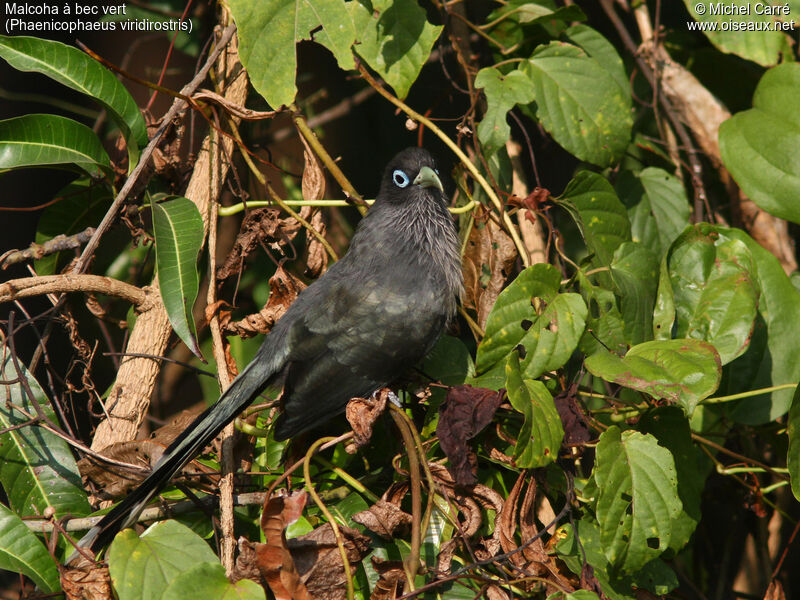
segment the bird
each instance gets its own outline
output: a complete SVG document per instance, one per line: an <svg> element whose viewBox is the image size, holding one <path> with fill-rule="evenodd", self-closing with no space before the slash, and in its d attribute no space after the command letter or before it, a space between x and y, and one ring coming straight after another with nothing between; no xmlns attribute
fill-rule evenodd
<svg viewBox="0 0 800 600"><path fill-rule="evenodd" d="M346 254L298 296L264 339L255 356L214 403L196 418L168 447L149 475L76 544L96 554L111 542L116 533L133 524L145 505L194 457L267 388L281 389L280 400L282 411L273 425L276 440L292 439L343 412L350 398L367 397L395 380L426 356L456 312L463 290L459 240L435 160L427 150L413 146L398 153L385 168L376 200L356 229Z"/></svg>

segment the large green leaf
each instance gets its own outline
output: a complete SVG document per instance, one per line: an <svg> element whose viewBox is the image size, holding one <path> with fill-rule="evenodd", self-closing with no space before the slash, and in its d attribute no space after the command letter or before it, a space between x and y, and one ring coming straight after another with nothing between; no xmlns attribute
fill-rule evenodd
<svg viewBox="0 0 800 600"><path fill-rule="evenodd" d="M89 127L68 118L53 115L39 114L32 114L0 121L0 170L34 166L74 164L93 176L99 176L102 170L110 171L110 160L97 136Z"/></svg>
<svg viewBox="0 0 800 600"><path fill-rule="evenodd" d="M231 584L225 574L225 569L220 563L200 563L174 578L165 590L159 600L184 600L188 598L195 600L262 600L266 598L264 588L249 579L243 579Z"/></svg>
<svg viewBox="0 0 800 600"><path fill-rule="evenodd" d="M479 70L474 83L475 87L484 89L487 101L487 111L478 126L477 133L487 156L494 154L499 148L503 147L510 136L510 128L507 122L507 113L517 104L528 104L534 100L534 90L533 85L529 78L520 71L515 69L504 76L499 69L489 67Z"/></svg>
<svg viewBox="0 0 800 600"><path fill-rule="evenodd" d="M656 437L660 446L669 450L674 459L678 483L678 492L683 508L673 521L673 527L670 548L677 553L687 544L701 517L701 496L706 480L713 466L711 460L693 443L689 423L682 411L678 407L663 406L647 412L638 423L638 428L641 433L649 433Z"/></svg>
<svg viewBox="0 0 800 600"><path fill-rule="evenodd" d="M23 517L40 516L51 506L57 518L68 516L85 516L91 511L76 463L66 442L49 431L33 423L0 434L0 481L14 512ZM37 382L19 362L19 375L8 348L4 346L0 391L0 429L5 429L29 422L37 413L34 402L38 404L44 416L52 423L57 423L55 414L46 395ZM33 401L26 392L24 382L34 396Z"/></svg>
<svg viewBox="0 0 800 600"><path fill-rule="evenodd" d="M179 336L195 355L202 357L197 341L192 309L197 296L199 283L196 261L204 238L203 221L195 205L187 198L175 197L162 203L152 203L154 229L160 294L173 328Z"/></svg>
<svg viewBox="0 0 800 600"><path fill-rule="evenodd" d="M764 66L774 65L784 56L791 56L792 52L791 43L786 34L772 28L775 17L754 11L754 4L748 0L730 0L726 2L717 2L711 1L698 3L694 0L683 0L690 14L697 22L694 26L694 31L702 31L714 45L723 52L735 54ZM771 2L762 2L760 6L770 6ZM791 14L782 18L788 21L792 19ZM720 7L729 9L729 14L722 11ZM704 9L698 14L697 7Z"/></svg>
<svg viewBox="0 0 800 600"><path fill-rule="evenodd" d="M533 114L560 145L580 159L604 167L613 164L622 156L629 141L632 124L630 96L623 92L614 76L584 50L573 45L560 42L553 42L536 49L530 59L521 67L533 81L535 89L535 103L530 108Z"/></svg>
<svg viewBox="0 0 800 600"><path fill-rule="evenodd" d="M560 528L556 548L559 556L576 575L581 575L587 562L591 566L604 594L611 600L634 600L641 597L641 590L645 589L659 596L665 595L677 587L679 583L676 574L659 558L652 560L637 572L629 575L620 572L612 567L604 552L599 525L589 517L573 520L574 526L568 523ZM578 535L574 534L577 528Z"/></svg>
<svg viewBox="0 0 800 600"><path fill-rule="evenodd" d="M109 572L116 592L120 600L149 600L161 597L170 584L180 575L190 570L200 563L218 563L218 559L207 543L202 538L185 526L173 520L167 520L155 524L147 529L140 537L131 529L125 529L116 536L108 551Z"/></svg>
<svg viewBox="0 0 800 600"><path fill-rule="evenodd" d="M623 62L613 45L604 36L594 29L584 24L571 25L564 33L569 41L579 47L611 75L630 104L630 80L625 70Z"/></svg>
<svg viewBox="0 0 800 600"><path fill-rule="evenodd" d="M649 167L636 174L626 171L621 174L616 183L616 189L620 198L627 208L631 226L632 240L640 242L657 252L658 258L662 257L672 243L690 222L691 207L682 184L676 177L659 168Z"/></svg>
<svg viewBox="0 0 800 600"><path fill-rule="evenodd" d="M761 293L758 306L759 316L756 333L765 338L762 344L751 343L751 348L742 356L727 366L727 386L726 393L730 394L800 381L800 362L796 359L800 351L800 340L794 324L800 323L800 296L776 258L741 230L716 226L712 229L723 238L736 239L746 244L755 262ZM736 401L729 409L730 416L738 421L754 425L772 421L786 413L792 400L792 390L785 389Z"/></svg>
<svg viewBox="0 0 800 600"><path fill-rule="evenodd" d="M667 273L671 283L660 287L659 294L671 294L675 318L675 337L707 340L716 347L723 365L728 363L745 352L749 344L757 312L759 294L756 270L749 248L741 241L722 237L710 226L701 224L689 229L675 241L667 256Z"/></svg>
<svg viewBox="0 0 800 600"><path fill-rule="evenodd" d="M352 69L354 65L350 48L355 40L356 31L345 3L341 0L230 0L228 4L238 29L240 44L240 57L254 87L274 109L293 103L297 92L295 83L297 64L295 45L299 42L311 38L311 31L321 26L322 30L314 34L314 39L330 49L343 69Z"/></svg>
<svg viewBox="0 0 800 600"><path fill-rule="evenodd" d="M787 465L791 481L791 489L796 499L800 500L800 385L795 390L792 402L789 411L787 425L788 442L787 457Z"/></svg>
<svg viewBox="0 0 800 600"><path fill-rule="evenodd" d="M476 370L480 373L486 372L498 362L505 362L509 354L521 344L524 349L521 366L524 378L535 379L545 372L557 369L566 362L576 347L584 329L587 309L580 295L572 293L559 294L560 272L554 266L547 264L538 264L525 269L499 296L487 320L485 337L477 349Z"/></svg>
<svg viewBox="0 0 800 600"><path fill-rule="evenodd" d="M517 437L514 459L518 468L533 468L545 466L555 461L564 436L562 423L551 394L540 380L523 379L518 355L515 351L509 357L505 367L508 398L512 406L524 415L524 423Z"/></svg>
<svg viewBox="0 0 800 600"><path fill-rule="evenodd" d="M431 53L432 47L442 30L442 26L434 26L427 21L425 10L420 7L415 0L373 0L370 7L369 0L353 0L347 4L356 29L358 44L354 47L357 52L394 90L400 98L405 98Z"/></svg>
<svg viewBox="0 0 800 600"><path fill-rule="evenodd" d="M627 341L633 345L652 339L653 312L656 294L658 262L652 251L642 244L634 242L625 242L617 248L611 266L612 278L619 291L622 317Z"/></svg>
<svg viewBox="0 0 800 600"><path fill-rule="evenodd" d="M70 183L55 194L62 199L44 210L38 222L35 240L37 244L42 244L59 235L69 236L100 223L112 199L109 188L87 178L83 178ZM35 261L34 266L38 275L53 275L56 271L60 253L54 253Z"/></svg>
<svg viewBox="0 0 800 600"><path fill-rule="evenodd" d="M93 98L102 105L120 129L127 142L129 158L129 170L138 163L139 148L147 144L148 140L145 122L133 98L121 82L107 69L82 51L59 42L26 36L0 36L0 56L18 70L39 72L75 90Z"/></svg>
<svg viewBox="0 0 800 600"><path fill-rule="evenodd" d="M563 194L555 202L569 211L581 231L589 251L596 255L598 266L608 267L611 263L614 252L623 242L630 240L630 224L626 211L609 182L602 176L589 171L580 171L569 183Z"/></svg>
<svg viewBox="0 0 800 600"><path fill-rule="evenodd" d="M761 208L779 217L800 223L800 165L797 150L800 145L800 115L797 110L797 100L800 95L800 63L787 63L771 69L764 74L757 87L753 99L753 108L736 114L721 124L719 135L720 150L723 162L744 192Z"/></svg>
<svg viewBox="0 0 800 600"><path fill-rule="evenodd" d="M20 517L15 514L4 505L0 504L0 570L5 570L14 573L20 573L31 578L40 589L46 592L56 592L60 589L58 569L55 562L42 542L25 524Z"/></svg>
<svg viewBox="0 0 800 600"><path fill-rule="evenodd" d="M720 360L714 346L707 342L693 339L677 339L645 342L631 348L623 358L606 351L601 351L585 360L586 368L594 375L616 384L643 392L655 397L680 405L690 417L699 401L709 396L718 388L721 374Z"/></svg>
<svg viewBox="0 0 800 600"><path fill-rule="evenodd" d="M634 431L621 432L615 425L599 436L594 476L598 489L596 512L601 531L601 540L610 563L624 573L633 573L668 549L673 532L673 521L682 508L677 489L677 479L673 457L668 450L658 445L655 437Z"/></svg>

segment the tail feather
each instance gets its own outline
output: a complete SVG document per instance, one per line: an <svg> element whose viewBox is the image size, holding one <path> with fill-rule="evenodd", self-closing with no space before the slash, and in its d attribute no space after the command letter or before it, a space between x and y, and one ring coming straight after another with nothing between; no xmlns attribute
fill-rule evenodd
<svg viewBox="0 0 800 600"><path fill-rule="evenodd" d="M143 509L156 494L168 484L172 477L194 458L199 452L219 434L221 430L249 405L273 379L277 371L274 361L259 361L257 357L233 382L216 403L209 407L190 424L173 442L166 450L150 475L121 502L116 506L78 542L78 546L86 548L95 553L110 543L117 532L133 524ZM265 372L265 364L270 364L271 372ZM77 550L70 558L68 562L77 555Z"/></svg>

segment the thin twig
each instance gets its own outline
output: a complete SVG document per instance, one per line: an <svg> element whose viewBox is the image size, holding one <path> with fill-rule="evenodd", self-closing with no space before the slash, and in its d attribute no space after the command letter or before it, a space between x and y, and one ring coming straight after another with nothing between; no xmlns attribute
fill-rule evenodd
<svg viewBox="0 0 800 600"><path fill-rule="evenodd" d="M0 285L0 303L22 298L55 293L81 292L88 293L97 293L121 298L140 308L149 300L147 294L143 289L112 278L95 275L69 273L58 275L32 277L10 280Z"/></svg>

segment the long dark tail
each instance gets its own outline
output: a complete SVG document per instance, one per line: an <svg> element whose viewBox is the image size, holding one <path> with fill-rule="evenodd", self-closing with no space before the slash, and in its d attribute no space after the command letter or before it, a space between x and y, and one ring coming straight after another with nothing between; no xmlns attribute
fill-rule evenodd
<svg viewBox="0 0 800 600"><path fill-rule="evenodd" d="M96 553L109 544L117 532L133 524L143 509L156 494L167 485L174 475L179 471L219 434L221 430L249 405L263 390L277 371L274 361L263 361L256 357L232 383L216 403L209 407L186 428L165 451L150 475L81 539L77 544ZM76 557L75 552L67 562Z"/></svg>

